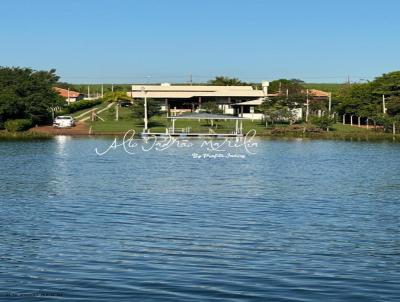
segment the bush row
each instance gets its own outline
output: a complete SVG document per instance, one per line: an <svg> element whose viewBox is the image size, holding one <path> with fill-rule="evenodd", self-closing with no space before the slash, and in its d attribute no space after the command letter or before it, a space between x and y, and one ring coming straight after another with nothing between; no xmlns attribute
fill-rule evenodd
<svg viewBox="0 0 400 302"><path fill-rule="evenodd" d="M12 132L23 131L29 129L32 125L32 120L30 119L15 119L11 120L7 120L4 125L7 131Z"/></svg>
<svg viewBox="0 0 400 302"><path fill-rule="evenodd" d="M84 109L90 108L99 104L103 101L99 100L83 100L81 101L73 102L66 107L62 109L59 115L68 114Z"/></svg>

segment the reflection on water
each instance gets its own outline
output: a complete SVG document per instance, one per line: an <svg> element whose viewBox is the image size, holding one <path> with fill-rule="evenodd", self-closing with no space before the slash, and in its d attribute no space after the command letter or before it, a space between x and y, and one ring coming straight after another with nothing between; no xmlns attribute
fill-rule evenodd
<svg viewBox="0 0 400 302"><path fill-rule="evenodd" d="M0 142L0 219L0 261L1 265L0 300L9 301L8 294L26 294L24 301L38 301L33 295L41 291L62 294L62 299L89 301L155 301L277 300L282 301L396 301L400 295L399 282L400 178L399 145L321 141L259 141L256 155L240 159L193 160L191 150L171 148L162 152L142 152L131 156L120 149L100 157L95 154L94 148L106 148L112 141L105 139L76 139L58 136L55 140L35 142Z"/></svg>

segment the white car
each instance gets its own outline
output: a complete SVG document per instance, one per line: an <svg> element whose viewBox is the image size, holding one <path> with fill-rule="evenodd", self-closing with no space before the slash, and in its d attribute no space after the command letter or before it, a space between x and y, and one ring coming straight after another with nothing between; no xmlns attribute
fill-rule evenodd
<svg viewBox="0 0 400 302"><path fill-rule="evenodd" d="M69 128L74 126L75 125L75 121L72 116L59 116L55 118L53 123L53 127L62 128Z"/></svg>

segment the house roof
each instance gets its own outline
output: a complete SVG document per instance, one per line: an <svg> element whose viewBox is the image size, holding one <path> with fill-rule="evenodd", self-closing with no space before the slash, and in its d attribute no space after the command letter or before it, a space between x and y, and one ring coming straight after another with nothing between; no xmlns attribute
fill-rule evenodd
<svg viewBox="0 0 400 302"><path fill-rule="evenodd" d="M54 90L61 96L65 98L71 97L69 98L75 98L79 97L80 93L75 91L69 91L66 89L61 88L57 87L54 87Z"/></svg>
<svg viewBox="0 0 400 302"><path fill-rule="evenodd" d="M159 85L132 85L131 92L127 94L133 98L144 98L144 90L148 98L155 98L186 99L196 97L237 97L262 98L266 96L262 90L257 90L250 86L223 86L201 85L177 85L163 84ZM313 89L308 89L309 94L315 97L329 97L330 93L321 90ZM272 97L280 95L276 93L269 93L268 96ZM252 105L252 104L242 104L245 105ZM260 104L253 104L258 105Z"/></svg>
<svg viewBox="0 0 400 302"><path fill-rule="evenodd" d="M242 105L249 106L258 106L262 104L265 99L266 98L259 98L259 99L247 101L238 103L232 104L232 106L244 106Z"/></svg>
<svg viewBox="0 0 400 302"><path fill-rule="evenodd" d="M134 98L144 98L143 88L147 97L152 98L174 98L172 99L199 97L252 97L259 98L265 96L263 90L256 90L251 86L210 86L203 85L199 86L183 85L132 85L132 89L129 95Z"/></svg>
<svg viewBox="0 0 400 302"><path fill-rule="evenodd" d="M330 93L328 92L326 92L321 90L313 89L309 89L308 91L310 95L317 97L329 97Z"/></svg>

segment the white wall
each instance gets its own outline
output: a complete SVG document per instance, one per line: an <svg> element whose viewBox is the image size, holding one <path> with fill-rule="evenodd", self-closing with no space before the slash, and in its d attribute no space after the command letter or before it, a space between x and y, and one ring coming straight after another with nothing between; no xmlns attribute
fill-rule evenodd
<svg viewBox="0 0 400 302"><path fill-rule="evenodd" d="M77 101L77 98L69 97L71 98L67 98L65 99L67 103L72 103Z"/></svg>
<svg viewBox="0 0 400 302"><path fill-rule="evenodd" d="M292 113L295 115L295 119L298 120L302 119L302 108L294 108L296 109L292 109Z"/></svg>
<svg viewBox="0 0 400 302"><path fill-rule="evenodd" d="M221 104L223 105L219 105L219 107L223 112L223 114L234 114L234 110L230 105L226 104Z"/></svg>
<svg viewBox="0 0 400 302"><path fill-rule="evenodd" d="M264 118L264 114L260 113L243 113L243 118L247 119L256 120L260 120Z"/></svg>
<svg viewBox="0 0 400 302"><path fill-rule="evenodd" d="M243 113L243 118L254 120L261 120L264 118L264 114L262 113ZM295 118L296 121L302 119L302 108L294 108L296 109L292 109L292 113L294 114ZM240 117L240 114L239 115Z"/></svg>

